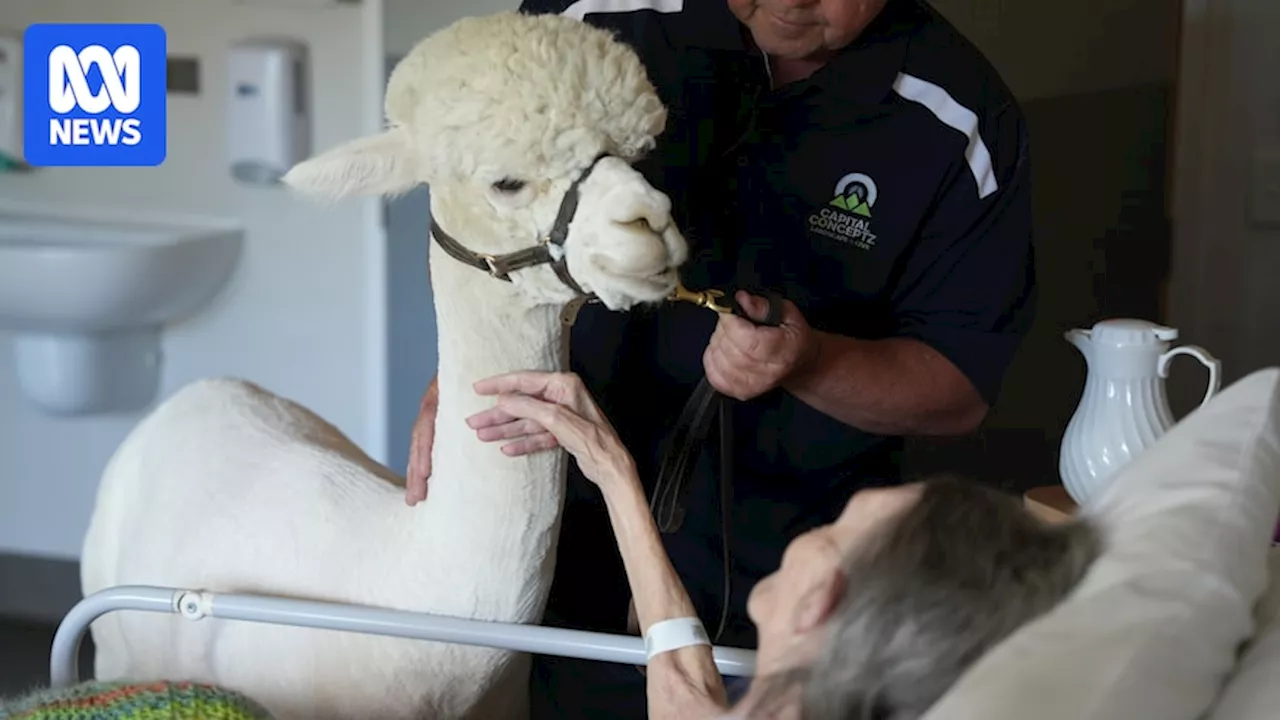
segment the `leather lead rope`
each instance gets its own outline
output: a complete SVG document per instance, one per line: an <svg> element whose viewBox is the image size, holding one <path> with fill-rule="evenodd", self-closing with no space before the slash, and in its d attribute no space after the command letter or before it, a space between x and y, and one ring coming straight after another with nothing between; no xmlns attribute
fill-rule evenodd
<svg viewBox="0 0 1280 720"><path fill-rule="evenodd" d="M709 435L711 423L719 417L723 432L727 423L731 422L731 399L715 390L704 375L683 408L670 434L650 501L650 505L660 530L665 534L676 532L682 525L689 482L698 451ZM780 295L767 291L756 294L764 296L769 304L767 317L761 322L751 319L732 298L732 294L727 294L721 301L733 314L763 326L778 327L781 323L782 303ZM723 469L732 455L720 458Z"/></svg>
<svg viewBox="0 0 1280 720"><path fill-rule="evenodd" d="M650 507L660 532L670 534L679 530L683 521L693 466L708 436L712 422L719 419L719 490L723 572L723 598L720 618L712 642L718 643L727 626L732 587L731 528L734 444L732 399L716 391L704 375L687 401L666 443L657 480L650 498ZM730 293L711 291L693 293L680 286L669 300L693 303L718 312L729 312L759 325L775 327L780 326L783 305L781 296L771 291L752 291L768 300L768 310L764 321L754 320L743 310ZM596 299L590 297L579 297L565 306L560 316L565 329L561 347L562 367L569 367L571 330L582 307Z"/></svg>
<svg viewBox="0 0 1280 720"><path fill-rule="evenodd" d="M732 585L731 527L733 480L733 400L713 389L704 375L683 408L668 439L650 502L650 506L660 532L670 534L679 530L683 522L693 466L709 434L712 421L719 420L719 489L723 576L723 595L721 615L712 641L718 643L727 625ZM770 291L753 292L766 298L768 302L767 317L762 321L751 319L733 298L733 293L727 293L719 302L733 314L763 326L777 327L781 324L782 297Z"/></svg>
<svg viewBox="0 0 1280 720"><path fill-rule="evenodd" d="M570 370L572 329L579 313L583 306L594 300L590 297L582 296L572 300L562 308L560 318L562 329L561 341L559 350L560 368L565 371Z"/></svg>

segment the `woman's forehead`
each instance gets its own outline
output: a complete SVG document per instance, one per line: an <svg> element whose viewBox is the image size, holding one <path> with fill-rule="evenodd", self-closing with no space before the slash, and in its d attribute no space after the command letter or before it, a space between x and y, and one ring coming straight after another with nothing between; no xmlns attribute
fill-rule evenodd
<svg viewBox="0 0 1280 720"><path fill-rule="evenodd" d="M844 545L855 544L866 536L882 532L919 499L923 487L922 483L914 482L909 484L865 489L858 492L849 500L840 516L830 529L837 534Z"/></svg>
<svg viewBox="0 0 1280 720"><path fill-rule="evenodd" d="M924 485L920 481L900 485L869 488L857 492L849 500L842 515L861 514L876 516L895 513L904 509L918 499Z"/></svg>

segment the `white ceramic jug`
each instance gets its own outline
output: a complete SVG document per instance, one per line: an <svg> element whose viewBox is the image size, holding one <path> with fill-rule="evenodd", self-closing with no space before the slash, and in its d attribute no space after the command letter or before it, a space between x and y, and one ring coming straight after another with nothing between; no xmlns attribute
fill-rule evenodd
<svg viewBox="0 0 1280 720"><path fill-rule="evenodd" d="M1065 489L1078 505L1084 507L1114 473L1176 424L1167 399L1165 382L1171 360L1179 354L1192 355L1209 369L1208 384L1201 406L1219 390L1221 363L1201 347L1189 345L1169 348L1179 335L1176 329L1136 319L1112 319L1099 322L1090 329L1073 329L1064 335L1082 354L1087 364L1087 377L1082 397L1064 435L1059 457L1059 472Z"/></svg>

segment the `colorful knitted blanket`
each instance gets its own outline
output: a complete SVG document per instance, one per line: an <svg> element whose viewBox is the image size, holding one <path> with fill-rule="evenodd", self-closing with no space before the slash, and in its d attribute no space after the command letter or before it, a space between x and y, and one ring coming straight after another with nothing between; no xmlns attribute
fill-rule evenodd
<svg viewBox="0 0 1280 720"><path fill-rule="evenodd" d="M269 713L243 695L212 686L187 682L119 683L87 682L61 690L41 690L7 702L0 699L0 720L270 720Z"/></svg>

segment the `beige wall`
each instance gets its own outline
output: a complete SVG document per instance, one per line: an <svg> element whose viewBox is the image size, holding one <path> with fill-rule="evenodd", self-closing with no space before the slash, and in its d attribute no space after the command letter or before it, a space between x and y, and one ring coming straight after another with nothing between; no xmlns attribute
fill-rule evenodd
<svg viewBox="0 0 1280 720"><path fill-rule="evenodd" d="M1273 161L1269 172L1255 176L1265 158L1280 152L1280 4L1274 0L1185 0L1184 43L1178 90L1180 96L1174 198L1174 253L1170 297L1172 322L1182 328L1186 340L1204 345L1223 360L1226 383L1261 367L1280 364L1280 224L1266 222L1262 210L1274 215L1280 204L1260 197L1265 207L1255 205L1254 196L1263 183L1280 184L1280 162ZM1179 397L1185 401L1196 398L1200 378L1192 372L1183 372L1191 377Z"/></svg>

